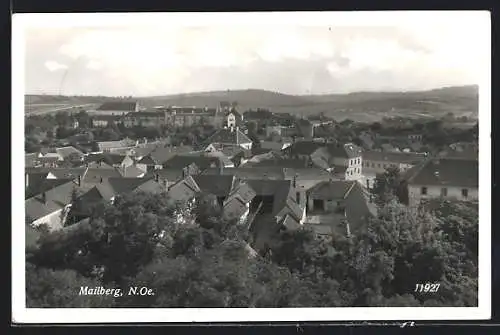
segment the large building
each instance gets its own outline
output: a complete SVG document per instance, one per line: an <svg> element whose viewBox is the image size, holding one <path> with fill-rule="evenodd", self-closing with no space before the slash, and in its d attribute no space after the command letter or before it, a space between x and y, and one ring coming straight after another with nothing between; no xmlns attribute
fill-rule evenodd
<svg viewBox="0 0 500 335"><path fill-rule="evenodd" d="M427 160L407 171L405 178L407 182L409 202L410 205L418 205L422 200L439 198L451 200L474 201L478 200L478 160L472 160L445 158L434 158Z"/></svg>
<svg viewBox="0 0 500 335"><path fill-rule="evenodd" d="M114 101L112 102L105 102L95 110L88 111L91 114L108 115L119 116L123 116L131 112L138 112L140 109L138 102L134 101Z"/></svg>

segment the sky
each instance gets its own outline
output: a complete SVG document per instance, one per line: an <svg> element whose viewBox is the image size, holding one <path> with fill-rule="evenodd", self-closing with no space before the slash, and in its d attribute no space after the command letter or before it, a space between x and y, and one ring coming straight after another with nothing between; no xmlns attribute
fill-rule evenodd
<svg viewBox="0 0 500 335"><path fill-rule="evenodd" d="M57 24L50 24L51 18L40 16L24 25L25 89L28 94L62 94L126 96L150 96L203 91L249 89L262 89L295 95L355 92L353 91L391 91L422 90L448 86L478 84L491 55L485 46L489 41L489 21L455 16L448 13L441 15L420 15L407 20L396 15L374 20L375 14L362 18L325 20L296 15L290 19L278 19L264 15L240 16L233 13L231 17L219 18L214 14L203 14L194 17L166 14L150 19L135 20L139 15L121 20L90 20L93 14L80 14L78 23L67 14L58 14L62 20Z"/></svg>

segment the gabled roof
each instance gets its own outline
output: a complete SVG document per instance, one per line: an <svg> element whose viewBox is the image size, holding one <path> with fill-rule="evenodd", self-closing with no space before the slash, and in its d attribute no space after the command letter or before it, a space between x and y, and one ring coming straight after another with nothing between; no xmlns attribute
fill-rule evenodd
<svg viewBox="0 0 500 335"><path fill-rule="evenodd" d="M88 162L98 162L96 163L103 162L112 166L116 164L121 164L127 156L128 155L123 155L111 153L105 153L101 154L90 154L84 159Z"/></svg>
<svg viewBox="0 0 500 335"><path fill-rule="evenodd" d="M214 143L230 144L239 145L248 143L252 143L252 140L240 130L238 129L221 129L217 131L211 136L210 136L206 142L207 144Z"/></svg>
<svg viewBox="0 0 500 335"><path fill-rule="evenodd" d="M59 179L75 179L79 176L83 176L85 174L86 168L51 168L41 167L39 168L26 168L24 173L31 174L38 174L42 173L46 175L50 173Z"/></svg>
<svg viewBox="0 0 500 335"><path fill-rule="evenodd" d="M130 166L119 168L119 172L123 177L128 178L137 178L145 174L145 172L134 165L130 165Z"/></svg>
<svg viewBox="0 0 500 335"><path fill-rule="evenodd" d="M173 157L179 154L189 153L193 151L193 146L178 146L176 147L157 147L148 155L153 163L160 165L166 162ZM141 163L143 164L147 164L149 163ZM143 159L147 157L146 155ZM150 160L145 160L147 162Z"/></svg>
<svg viewBox="0 0 500 335"><path fill-rule="evenodd" d="M72 146L68 146L66 147L56 148L56 153L64 159L69 157L70 155L75 154L79 156L83 156L83 152L82 152L74 147Z"/></svg>
<svg viewBox="0 0 500 335"><path fill-rule="evenodd" d="M49 188L44 188L43 192L25 199L25 216L32 220L36 220L63 208L71 202L71 194L76 185L72 180L57 180L57 183L52 180L46 180L52 184ZM45 202L43 198L41 194L45 194Z"/></svg>
<svg viewBox="0 0 500 335"><path fill-rule="evenodd" d="M324 181L319 183L307 192L309 196L316 199L333 200L340 200L345 199L354 186L358 181L343 181L337 180L335 181Z"/></svg>
<svg viewBox="0 0 500 335"><path fill-rule="evenodd" d="M273 204L272 215L277 215L282 212L285 207L288 207L293 214L300 217L301 213L299 212L300 208L296 204L292 197L293 196L293 192L292 182L288 180L247 180L246 182L255 192L257 196L273 196Z"/></svg>
<svg viewBox="0 0 500 335"><path fill-rule="evenodd" d="M230 194L228 198L225 202L231 199L236 198L240 199L243 204L244 202L244 204L248 203L254 198L256 194L254 190L245 182L243 182L239 181L235 187L234 185L234 187Z"/></svg>
<svg viewBox="0 0 500 335"><path fill-rule="evenodd" d="M83 183L101 183L101 177L103 181L109 178L120 178L121 176L117 169L111 168L113 169L107 168L91 168L89 167L86 172L82 180Z"/></svg>
<svg viewBox="0 0 500 335"><path fill-rule="evenodd" d="M220 162L219 158L215 157L202 156L186 155L175 155L164 163L165 167L170 168L181 168L181 169L194 163L197 167L203 170L213 165L217 166Z"/></svg>
<svg viewBox="0 0 500 335"><path fill-rule="evenodd" d="M236 109L237 108L232 108L228 111L227 111L225 115L228 116L230 114L232 114L241 119L243 117L242 114L239 113Z"/></svg>
<svg viewBox="0 0 500 335"><path fill-rule="evenodd" d="M176 182L182 179L183 177L183 169L181 168L165 168L161 169L155 170L151 172L148 172L147 176L153 176L154 178L155 174L157 174L159 178L164 180L165 179L170 182Z"/></svg>
<svg viewBox="0 0 500 335"><path fill-rule="evenodd" d="M97 142L98 146L101 151L104 149L120 148L124 148L131 147L135 146L136 142L130 139L121 139L123 140L115 141L105 141Z"/></svg>
<svg viewBox="0 0 500 335"><path fill-rule="evenodd" d="M332 157L351 158L355 158L361 156L362 152L361 148L352 143L347 143L342 145L332 144L328 144L327 147L328 151Z"/></svg>
<svg viewBox="0 0 500 335"><path fill-rule="evenodd" d="M390 152L368 151L364 151L362 155L364 160L383 161L398 163L417 163L423 161L428 157L424 154L418 153L394 152Z"/></svg>
<svg viewBox="0 0 500 335"><path fill-rule="evenodd" d="M409 184L422 185L445 186L470 187L478 187L478 179L479 173L477 160L472 160L445 158L434 158L427 160L407 171L405 177Z"/></svg>
<svg viewBox="0 0 500 335"><path fill-rule="evenodd" d="M249 162L245 164L246 166L257 167L270 167L293 168L303 168L307 167L307 161L303 159L296 159L278 158L276 157L272 159L263 160L256 162Z"/></svg>
<svg viewBox="0 0 500 335"><path fill-rule="evenodd" d="M237 168L224 168L222 171L222 175L233 175L241 179L257 179L261 180L265 179L267 180L271 179L282 180L284 179L283 169L279 167L239 167ZM208 168L201 173L204 175L216 175L221 173L221 171L219 168Z"/></svg>
<svg viewBox="0 0 500 335"><path fill-rule="evenodd" d="M108 111L123 111L125 112L130 111L134 111L136 110L137 102L133 101L117 101L113 102L107 102L103 103L100 107L97 108L97 110Z"/></svg>
<svg viewBox="0 0 500 335"><path fill-rule="evenodd" d="M73 181L73 179L43 179L41 175L38 175L38 177L34 184L29 184L29 185L25 193L25 199L28 199L32 197L36 196L65 184Z"/></svg>
<svg viewBox="0 0 500 335"><path fill-rule="evenodd" d="M122 194L134 191L135 189L152 179L150 178L125 178L119 177L117 178L113 177L107 178L107 182L111 187L115 194Z"/></svg>
<svg viewBox="0 0 500 335"><path fill-rule="evenodd" d="M232 189L234 181L234 177L225 175L196 175L191 177L195 181L201 191L206 194L211 194L222 197L222 196L227 197L230 193Z"/></svg>

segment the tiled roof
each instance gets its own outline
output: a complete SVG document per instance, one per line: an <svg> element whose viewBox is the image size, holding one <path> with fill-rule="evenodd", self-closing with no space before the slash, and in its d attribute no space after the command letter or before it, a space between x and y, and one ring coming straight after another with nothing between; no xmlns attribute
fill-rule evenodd
<svg viewBox="0 0 500 335"><path fill-rule="evenodd" d="M63 207L71 202L71 194L76 184L71 180L67 180L63 182L58 180L60 183L53 187L45 189L43 193L45 194L45 203L40 193L25 200L25 215L32 220L35 220L45 216L63 208ZM53 179L48 182L52 183Z"/></svg>
<svg viewBox="0 0 500 335"><path fill-rule="evenodd" d="M308 195L316 199L332 200L335 199L344 199L357 182L355 181L324 181L319 183L308 191Z"/></svg>
<svg viewBox="0 0 500 335"><path fill-rule="evenodd" d="M325 144L317 142L309 141L301 141L297 142L291 144L293 145L283 150L289 151L292 155L310 155L316 150L324 145Z"/></svg>
<svg viewBox="0 0 500 335"><path fill-rule="evenodd" d="M302 168L307 167L307 161L303 159L293 159L279 158L275 158L273 159L263 160L256 162L249 162L244 166L259 167L271 167L292 168Z"/></svg>
<svg viewBox="0 0 500 335"><path fill-rule="evenodd" d="M353 158L361 156L362 152L361 148L351 143L347 143L343 145L341 145L331 144L327 145L328 150L330 154L332 157Z"/></svg>
<svg viewBox="0 0 500 335"><path fill-rule="evenodd" d="M99 115L92 115L91 117L92 121L102 121L115 122L121 119L123 117L120 115L101 115L97 114Z"/></svg>
<svg viewBox="0 0 500 335"><path fill-rule="evenodd" d="M127 156L125 155L116 154L112 153L105 153L101 154L91 154L87 156L85 160L88 162L98 162L96 163L103 162L112 166L116 164L121 164L123 161Z"/></svg>
<svg viewBox="0 0 500 335"><path fill-rule="evenodd" d="M445 158L436 158L432 159L429 159L409 170L406 175L409 184L443 186L450 185L448 186L478 187L478 177L479 173L477 160L472 160Z"/></svg>
<svg viewBox="0 0 500 335"><path fill-rule="evenodd" d="M156 170L147 174L147 176L152 176L154 177L156 173L160 179L165 179L170 182L175 182L181 180L183 177L183 172L182 168L164 168L162 169Z"/></svg>
<svg viewBox="0 0 500 335"><path fill-rule="evenodd" d="M59 186L73 181L72 179L44 179L42 173L38 175L33 175L36 179L31 182L26 190L25 195L25 199L30 198L52 189L59 187Z"/></svg>
<svg viewBox="0 0 500 335"><path fill-rule="evenodd" d="M119 168L119 172L123 177L128 178L137 178L145 174L146 173L135 166L136 165L133 165L122 168Z"/></svg>
<svg viewBox="0 0 500 335"><path fill-rule="evenodd" d="M126 114L126 117L141 118L164 118L165 116L165 114L163 112L159 111L143 111L135 112L136 111Z"/></svg>
<svg viewBox="0 0 500 335"><path fill-rule="evenodd" d="M97 110L110 111L115 111L113 110L120 111L135 111L136 109L137 102L133 101L119 101L115 102L106 102L101 105Z"/></svg>
<svg viewBox="0 0 500 335"><path fill-rule="evenodd" d="M131 192L137 188L141 185L145 183L149 180L151 180L151 178L114 178L112 177L107 179L107 183L111 186L115 194L122 194L126 193Z"/></svg>
<svg viewBox="0 0 500 335"><path fill-rule="evenodd" d="M183 168L190 165L194 163L199 168L203 170L212 166L212 165L219 166L220 162L219 158L215 157L202 156L186 155L175 155L164 163L165 167L170 168Z"/></svg>
<svg viewBox="0 0 500 335"><path fill-rule="evenodd" d="M273 196L273 204L272 215L276 215L282 211L285 207L289 205L289 201L292 193L292 189L291 181L287 180L247 180L246 182L255 192L257 196ZM291 207L290 209L295 212L295 208Z"/></svg>
<svg viewBox="0 0 500 335"><path fill-rule="evenodd" d="M180 146L176 147L158 147L153 150L148 156L157 164L163 164L176 155L180 154L189 153L193 151L193 147L191 146ZM146 164L148 163L144 163L142 164Z"/></svg>
<svg viewBox="0 0 500 335"><path fill-rule="evenodd" d="M416 153L394 152L388 152L368 151L364 151L362 155L363 160L382 161L392 162L399 163L416 163L425 160L427 156L424 154Z"/></svg>
<svg viewBox="0 0 500 335"><path fill-rule="evenodd" d="M243 203L248 203L254 198L256 194L254 190L245 182L240 182L237 183L237 184L233 189L228 199L235 197L241 199Z"/></svg>
<svg viewBox="0 0 500 335"><path fill-rule="evenodd" d="M216 175L196 175L192 177L202 192L208 194L212 194L218 196L228 196L232 189L234 180L234 176Z"/></svg>
<svg viewBox="0 0 500 335"><path fill-rule="evenodd" d="M283 169L279 167L239 167L237 168L225 168L221 171L223 175L233 175L240 179L268 179L283 180L284 178ZM201 173L207 175L216 175L221 173L220 168L208 168Z"/></svg>
<svg viewBox="0 0 500 335"><path fill-rule="evenodd" d="M241 130L237 129L220 129L210 137L206 142L208 144L212 143L233 144L238 145L248 143L253 143Z"/></svg>
<svg viewBox="0 0 500 335"><path fill-rule="evenodd" d="M109 178L120 178L121 176L117 169L103 168L91 168L89 167L82 180L83 183L101 183L101 177L103 181Z"/></svg>
<svg viewBox="0 0 500 335"><path fill-rule="evenodd" d="M135 144L136 142L130 139L122 139L124 140L114 141L107 141L97 142L98 146L101 151L104 149L121 148L131 147L136 145Z"/></svg>

